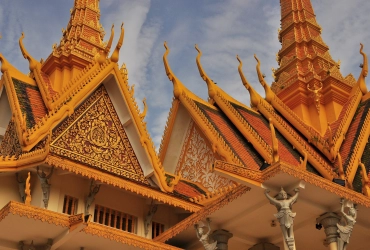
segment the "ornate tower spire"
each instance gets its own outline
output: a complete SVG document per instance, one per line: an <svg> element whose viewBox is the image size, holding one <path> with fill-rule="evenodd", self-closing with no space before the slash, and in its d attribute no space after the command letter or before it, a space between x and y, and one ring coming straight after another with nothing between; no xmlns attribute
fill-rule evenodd
<svg viewBox="0 0 370 250"><path fill-rule="evenodd" d="M75 54L89 61L93 59L96 53L104 49L103 40L105 33L100 22L100 17L99 0L75 0L73 8L70 11L71 13L71 17L66 29L62 28L62 37L59 45L53 53L70 53Z"/></svg>
<svg viewBox="0 0 370 250"><path fill-rule="evenodd" d="M282 101L308 124L315 128L319 132L323 133L326 129L328 122L331 123L337 120L342 107L349 97L348 95L355 80L351 76L343 78L339 71L340 63L333 60L329 52L329 47L326 45L321 37L321 28L316 20L313 8L310 0L280 0L281 10L281 29L279 29L279 40L283 45L277 55L277 60L279 65L278 69L274 71L275 81L272 85L272 89Z"/></svg>
<svg viewBox="0 0 370 250"><path fill-rule="evenodd" d="M62 37L59 44L54 44L52 53L50 55L43 65L42 70L53 79L58 79L63 78L62 83L55 87L60 90L66 81L67 82L75 75L93 61L95 56L103 51L105 46L103 40L105 33L100 21L100 17L99 0L75 0L73 8L70 10L71 16L66 29L62 28ZM63 75L54 74L56 69L60 69L58 71L64 71ZM70 73L64 70L65 66L69 67Z"/></svg>

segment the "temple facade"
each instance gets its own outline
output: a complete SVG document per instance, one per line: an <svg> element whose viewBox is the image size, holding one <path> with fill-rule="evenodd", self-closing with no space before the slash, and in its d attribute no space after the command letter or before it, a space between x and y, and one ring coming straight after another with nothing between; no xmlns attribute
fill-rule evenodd
<svg viewBox="0 0 370 250"><path fill-rule="evenodd" d="M121 48L124 44L124 25L119 26L119 39L115 46L113 40L116 27L112 26L107 39L100 18L99 0L74 0L70 18L59 44L54 44L47 60L37 61L27 50L27 33L19 37L20 50L29 64L29 73L22 73L1 54L0 107L0 249L9 250L137 249L240 250L294 250L299 249L361 250L368 249L370 220L370 145L368 141L370 132L370 96L365 83L368 72L368 60L361 43L358 56L363 60L361 74L356 78L352 75L342 76L339 63L333 60L325 43L310 0L281 0L281 25L278 38L282 45L277 55L279 67L273 70L275 82L267 83L260 69L261 62L256 54L256 74L266 93L261 97L243 73L242 58L236 57L240 79L250 97L250 104L241 103L219 87L205 71L201 62L202 50L197 46L196 64L208 90L208 101L191 92L171 68L170 44L165 43L163 53L164 71L173 86L173 101L158 154L146 125L147 104L141 112L134 97L134 86L129 84L127 66L118 64Z"/></svg>

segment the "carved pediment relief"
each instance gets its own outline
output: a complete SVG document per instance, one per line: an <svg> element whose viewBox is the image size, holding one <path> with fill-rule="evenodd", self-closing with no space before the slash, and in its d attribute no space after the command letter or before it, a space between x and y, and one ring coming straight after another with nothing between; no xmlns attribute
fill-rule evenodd
<svg viewBox="0 0 370 250"><path fill-rule="evenodd" d="M72 160L77 161L92 167L120 176L144 183L147 183L137 158L125 131L120 121L112 103L104 87L101 86L67 119L54 131L51 146L51 152Z"/></svg>
<svg viewBox="0 0 370 250"><path fill-rule="evenodd" d="M217 173L212 172L211 167L215 160L218 159L216 154L212 151L211 147L207 144L206 140L202 134L197 128L193 121L189 126L176 169L175 174L180 174L183 178L196 183L200 183L211 192L215 191L223 187L230 186L233 182L216 174Z"/></svg>

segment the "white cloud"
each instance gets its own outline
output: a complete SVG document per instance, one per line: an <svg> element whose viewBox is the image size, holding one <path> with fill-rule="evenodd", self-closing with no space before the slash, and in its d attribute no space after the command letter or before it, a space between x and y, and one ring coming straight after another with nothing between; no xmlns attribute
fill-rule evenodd
<svg viewBox="0 0 370 250"><path fill-rule="evenodd" d="M279 1L237 0L221 1L177 1L165 0L153 2L146 0L127 1L119 0L106 0L100 2L101 20L107 32L106 39L109 35L111 23L115 23L116 36L113 47L118 40L120 23L125 21L125 38L120 55L120 63L126 62L129 72L129 83L136 85L135 92L139 105L145 95L149 108L147 118L148 127L157 146L160 142L168 112L171 104L173 87L165 75L162 58L164 52L163 41L167 40L171 51L169 58L173 71L188 88L202 98L207 99L207 86L200 77L195 62L196 52L193 45L197 43L203 52L202 63L208 75L233 97L249 105L249 94L242 85L237 70L238 63L235 57L238 53L244 63L244 71L247 78L263 96L263 90L257 79L253 55L255 52L261 61L261 66L268 82L272 82L270 67L277 67L275 56L281 46L277 39L277 30L280 26L280 10ZM35 58L46 57L51 51L51 45L61 38L61 28L66 26L70 17L69 10L73 5L73 0L56 1L52 4L46 0L36 0L34 1L4 1L0 7L0 33L4 36L0 43L0 51L12 63L23 71L28 71L28 63L23 58L19 49L18 42L21 32L25 31L26 37L24 41L27 49ZM351 72L357 77L360 70L358 66L363 60L359 53L359 41L364 43L366 51L370 54L370 33L368 28L370 21L370 6L367 0L353 0L350 5L348 0L335 0L327 1L311 0L319 23L323 28L323 38L330 48L334 60L341 59L343 76Z"/></svg>

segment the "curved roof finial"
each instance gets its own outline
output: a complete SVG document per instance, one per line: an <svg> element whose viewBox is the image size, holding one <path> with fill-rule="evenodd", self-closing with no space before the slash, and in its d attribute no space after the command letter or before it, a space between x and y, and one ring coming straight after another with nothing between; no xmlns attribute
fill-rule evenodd
<svg viewBox="0 0 370 250"><path fill-rule="evenodd" d="M274 94L270 88L269 86L264 79L264 77L260 69L260 62L256 55L257 54L254 54L254 58L255 58L257 62L256 69L258 76L259 81L264 88L265 90L265 95L266 95L265 99L270 103L272 101Z"/></svg>
<svg viewBox="0 0 370 250"><path fill-rule="evenodd" d="M1 70L2 74L3 73L9 69L10 65L3 55L0 53Z"/></svg>
<svg viewBox="0 0 370 250"><path fill-rule="evenodd" d="M119 53L121 46L122 48L124 37L124 24L122 21L121 27L121 31L120 36L115 49L113 53L112 54L111 58L110 58L112 62L118 62L119 60Z"/></svg>
<svg viewBox="0 0 370 250"><path fill-rule="evenodd" d="M269 124L271 133L272 141L272 157L273 163L275 163L279 161L278 146L278 139L277 139L275 130L274 126L272 122L272 118L269 118Z"/></svg>
<svg viewBox="0 0 370 250"><path fill-rule="evenodd" d="M98 56L97 60L99 64L103 64L106 60L111 48L112 43L114 35L114 24L112 24L111 30L111 34L107 44L106 46L100 55L101 56Z"/></svg>
<svg viewBox="0 0 370 250"><path fill-rule="evenodd" d="M363 52L363 47L364 47L362 43L360 43L360 54L364 55L363 56L363 61L362 70L360 75L358 79L358 84L357 84L361 90L363 94L366 94L368 91L366 85L365 77L367 77L368 73L368 59L366 53Z"/></svg>
<svg viewBox="0 0 370 250"><path fill-rule="evenodd" d="M37 66L41 66L40 62L39 62L36 60L28 53L23 44L23 42L24 36L25 38L23 31L22 34L19 40L19 44L23 57L29 61L29 67L30 71L33 71Z"/></svg>
<svg viewBox="0 0 370 250"><path fill-rule="evenodd" d="M209 97L212 98L213 98L216 93L215 89L214 88L214 84L215 84L208 76L204 70L202 66L200 60L201 55L202 57L202 51L198 48L197 44L195 44L195 48L198 52L198 54L196 58L196 64L197 64L200 75L202 78L207 84Z"/></svg>
<svg viewBox="0 0 370 250"><path fill-rule="evenodd" d="M166 74L171 82L172 80L174 87L174 96L175 98L179 98L181 93L182 93L182 84L175 75L174 75L168 62L167 56L168 56L170 50L169 49L166 40L164 43L164 46L166 50L163 56L163 60L166 73Z"/></svg>
<svg viewBox="0 0 370 250"><path fill-rule="evenodd" d="M111 34L108 42L105 48L105 50L107 53L108 54L111 48L112 43L114 36L114 24L112 24L111 30Z"/></svg>
<svg viewBox="0 0 370 250"><path fill-rule="evenodd" d="M252 107L257 107L258 104L260 100L260 97L252 87L250 83L249 83L245 77L243 72L242 69L243 64L241 59L240 59L238 55L236 57L239 62L238 70L243 84L247 90L248 90L250 94L251 100L250 100Z"/></svg>

